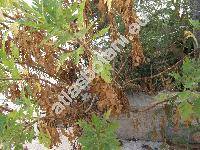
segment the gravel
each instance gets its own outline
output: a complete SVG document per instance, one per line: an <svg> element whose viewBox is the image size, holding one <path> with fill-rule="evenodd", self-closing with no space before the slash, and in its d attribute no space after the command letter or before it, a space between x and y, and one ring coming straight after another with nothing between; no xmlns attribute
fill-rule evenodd
<svg viewBox="0 0 200 150"><path fill-rule="evenodd" d="M123 140L122 142L123 144L122 150L160 150L160 146L163 144L160 142L144 141L143 140L131 141L129 141Z"/></svg>

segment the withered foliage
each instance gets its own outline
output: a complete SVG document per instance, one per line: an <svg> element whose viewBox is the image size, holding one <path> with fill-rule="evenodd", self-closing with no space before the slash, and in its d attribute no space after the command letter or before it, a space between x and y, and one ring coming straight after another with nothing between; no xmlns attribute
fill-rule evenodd
<svg viewBox="0 0 200 150"><path fill-rule="evenodd" d="M56 45L53 39L47 39L47 32L44 30L37 30L32 27L20 25L16 34L12 36L8 35L6 42L6 51L7 55L11 55L11 42L14 43L19 50L20 60L15 62L22 69L20 76L22 78L10 82L10 86L6 92L7 98L11 99L14 102L20 97L22 89L25 93L26 97L32 97L46 114L38 123L38 128L49 135L51 138L52 146L58 144L60 141L58 132L56 128L57 126L62 124L66 128L74 126L73 133L67 133L66 130L62 129L63 134L68 136L71 142L77 137L81 135L81 130L75 123L80 119L90 120L92 114L102 114L106 111L111 109L112 115L116 116L128 112L129 104L121 88L115 83L106 83L98 74L91 83L88 92L97 95L98 100L94 102L91 101L83 102L80 96L76 99L78 102L74 102L60 114L56 115L52 108L53 104L58 101L58 96L63 89L67 90L66 87L68 87L75 83L78 78L77 76L83 68L85 66L90 69L92 68L92 36L106 26L110 27L109 32L111 37L109 42L112 42L118 38L117 31L117 26L115 20L115 15L116 13L120 15L125 26L125 31L124 36L129 37L129 24L136 22L137 17L133 7L133 0L112 0L111 6L112 10L108 10L108 6L105 0L93 1L86 0L83 15L84 19L83 23L88 27L92 17L98 15L96 23L90 27L84 38L75 40L68 43L69 47L63 48ZM131 46L130 53L132 60L132 66L139 66L144 60L143 52L138 35L136 35L130 40ZM84 62L75 64L72 59L66 59L64 63L58 68L58 62L60 54L65 53L70 53L80 46L84 47L84 53L80 55ZM74 33L78 30L76 20L75 22L71 22L71 29ZM9 17L5 15L8 19L12 19L14 20L24 16L19 14L18 14ZM6 27L1 25L0 41L3 42L2 34ZM23 85L24 81L29 86L29 90ZM70 4L68 1L63 2L66 6ZM53 80L57 82L52 82Z"/></svg>

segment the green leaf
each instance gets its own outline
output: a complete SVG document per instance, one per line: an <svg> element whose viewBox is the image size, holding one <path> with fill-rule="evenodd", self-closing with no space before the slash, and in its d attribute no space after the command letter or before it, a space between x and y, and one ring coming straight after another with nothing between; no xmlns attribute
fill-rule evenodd
<svg viewBox="0 0 200 150"><path fill-rule="evenodd" d="M85 1L87 0L83 0L80 5L78 11L78 25L81 29L83 26L84 20L83 15L83 11L85 7Z"/></svg>
<svg viewBox="0 0 200 150"><path fill-rule="evenodd" d="M103 69L100 74L102 78L102 80L103 78L105 82L110 83L111 83L112 79L111 74L112 66L109 64L104 64L103 67Z"/></svg>
<svg viewBox="0 0 200 150"><path fill-rule="evenodd" d="M4 60L3 58L2 63L10 70L12 70L14 68L14 64L15 65L13 60L6 59Z"/></svg>
<svg viewBox="0 0 200 150"><path fill-rule="evenodd" d="M159 94L155 96L155 99L159 101L163 101L167 99L168 97L166 93L159 93Z"/></svg>
<svg viewBox="0 0 200 150"><path fill-rule="evenodd" d="M50 137L48 136L49 135L41 131L39 133L39 137L38 137L40 144L44 144L45 147L50 147L51 141Z"/></svg>
<svg viewBox="0 0 200 150"><path fill-rule="evenodd" d="M0 0L0 7L8 7L12 6L15 1L16 3L16 0Z"/></svg>
<svg viewBox="0 0 200 150"><path fill-rule="evenodd" d="M6 52L2 49L0 49L0 58L4 60L6 60Z"/></svg>
<svg viewBox="0 0 200 150"><path fill-rule="evenodd" d="M80 59L80 57L83 53L84 55L84 51L83 47L79 47L78 49L73 52L72 56L75 64L78 64Z"/></svg>
<svg viewBox="0 0 200 150"><path fill-rule="evenodd" d="M20 74L17 68L13 68L13 70L11 70L11 74L13 79L20 79Z"/></svg>
<svg viewBox="0 0 200 150"><path fill-rule="evenodd" d="M17 144L19 143L15 144L15 146L14 150L22 150L23 148L23 144Z"/></svg>
<svg viewBox="0 0 200 150"><path fill-rule="evenodd" d="M80 57L83 53L84 55L84 51L83 47L79 47L78 49L71 52L66 53L62 53L59 57L59 59L57 63L57 72L64 63L67 59L72 59L75 64L78 64L80 59Z"/></svg>
<svg viewBox="0 0 200 150"><path fill-rule="evenodd" d="M200 21L198 20L189 20L192 25L195 29L200 29Z"/></svg>
<svg viewBox="0 0 200 150"><path fill-rule="evenodd" d="M168 74L176 79L174 80L177 80L178 81L181 77L179 73L178 73L172 72L174 73L170 73Z"/></svg>
<svg viewBox="0 0 200 150"><path fill-rule="evenodd" d="M107 28L105 28L100 31L93 36L93 40L104 35L108 32L109 28L108 26Z"/></svg>
<svg viewBox="0 0 200 150"><path fill-rule="evenodd" d="M193 103L194 103L193 108L194 113L197 118L200 118L200 98L198 98L194 100Z"/></svg>
<svg viewBox="0 0 200 150"><path fill-rule="evenodd" d="M19 53L19 49L12 43L11 42L12 54L13 59L18 59L20 54Z"/></svg>
<svg viewBox="0 0 200 150"><path fill-rule="evenodd" d="M189 91L182 91L184 92L180 92L177 94L181 101L184 102L182 101L187 101L190 97L191 96L191 92Z"/></svg>
<svg viewBox="0 0 200 150"><path fill-rule="evenodd" d="M93 59L93 66L94 72L100 73L99 74L105 82L110 83L112 79L111 77L111 73L112 67L109 63L105 63L101 62L100 57L102 56L98 57L100 56L94 56ZM100 62L102 63L99 63Z"/></svg>
<svg viewBox="0 0 200 150"><path fill-rule="evenodd" d="M182 68L184 73L190 73L191 69L191 62L189 58L187 57L186 57L183 64Z"/></svg>
<svg viewBox="0 0 200 150"><path fill-rule="evenodd" d="M182 102L179 106L179 111L180 109L182 119L185 120L189 119L193 113L193 106L187 102L185 101L186 102Z"/></svg>
<svg viewBox="0 0 200 150"><path fill-rule="evenodd" d="M3 131L5 127L7 121L7 117L5 115L1 114L0 115L0 133L3 133Z"/></svg>
<svg viewBox="0 0 200 150"><path fill-rule="evenodd" d="M104 117L107 121L109 118L112 110L110 108L108 111L104 113Z"/></svg>

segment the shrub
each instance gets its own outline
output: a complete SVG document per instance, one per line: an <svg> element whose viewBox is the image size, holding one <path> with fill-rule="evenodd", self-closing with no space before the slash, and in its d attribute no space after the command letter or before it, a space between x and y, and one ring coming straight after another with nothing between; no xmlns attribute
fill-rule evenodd
<svg viewBox="0 0 200 150"><path fill-rule="evenodd" d="M81 137L79 138L79 142L81 143L83 150L116 150L120 149L120 144L116 137L116 129L118 128L118 124L115 122L109 122L108 120L108 116L107 118L105 114L103 118L101 118L95 115L93 115L91 119L91 122L87 122L83 120L81 120L78 122L79 126L83 128L83 133Z"/></svg>

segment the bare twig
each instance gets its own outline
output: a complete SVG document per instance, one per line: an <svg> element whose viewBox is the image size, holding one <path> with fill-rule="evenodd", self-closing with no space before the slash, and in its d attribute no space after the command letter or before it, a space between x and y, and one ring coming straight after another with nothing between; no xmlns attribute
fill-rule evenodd
<svg viewBox="0 0 200 150"><path fill-rule="evenodd" d="M33 126L35 123L39 121L39 119L38 119L34 120L34 121L27 124L24 128L24 130L26 130Z"/></svg>
<svg viewBox="0 0 200 150"><path fill-rule="evenodd" d="M7 111L7 112L11 112L14 111L10 109L2 106L0 106L0 110Z"/></svg>
<svg viewBox="0 0 200 150"><path fill-rule="evenodd" d="M140 110L137 111L140 112L145 112L150 110L154 108L159 105L164 104L165 104L169 101L171 100L163 100L165 101L158 102L150 106Z"/></svg>
<svg viewBox="0 0 200 150"><path fill-rule="evenodd" d="M95 101L95 98L93 98L91 103L88 109L85 110L85 113L89 112L91 109Z"/></svg>
<svg viewBox="0 0 200 150"><path fill-rule="evenodd" d="M46 83L48 83L54 86L58 87L60 86L58 86L55 84L54 84L47 80L39 78L33 77L28 77L24 78L16 79L18 78L14 79L16 78L0 78L0 80L4 81L8 80L12 81L10 80L14 81L25 80L35 79L40 80Z"/></svg>
<svg viewBox="0 0 200 150"><path fill-rule="evenodd" d="M87 99L89 100L82 101L84 102L77 107L80 107L87 103L91 101L91 99Z"/></svg>
<svg viewBox="0 0 200 150"><path fill-rule="evenodd" d="M144 77L136 78L132 80L126 81L128 82L123 83L123 88L124 88L129 84L136 81L143 80L152 79L163 75L164 74L169 72L170 71L171 71L183 62L185 58L195 53L196 51L195 49L194 51L190 53L177 62L172 66L161 72L157 74L153 75L152 75L149 77Z"/></svg>
<svg viewBox="0 0 200 150"><path fill-rule="evenodd" d="M5 24L1 22L0 24L7 29L9 29L9 27Z"/></svg>
<svg viewBox="0 0 200 150"><path fill-rule="evenodd" d="M17 19L5 13L3 13L4 16L12 20L16 20Z"/></svg>
<svg viewBox="0 0 200 150"><path fill-rule="evenodd" d="M116 74L114 78L114 80L116 80L122 71L125 66L126 63L128 59L126 59L122 65L121 65L119 70Z"/></svg>

